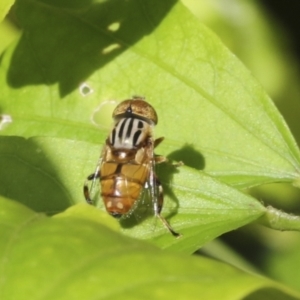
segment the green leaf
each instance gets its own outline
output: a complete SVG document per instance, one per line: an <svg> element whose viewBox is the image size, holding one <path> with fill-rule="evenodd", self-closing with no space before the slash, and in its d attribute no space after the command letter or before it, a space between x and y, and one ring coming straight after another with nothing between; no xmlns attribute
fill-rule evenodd
<svg viewBox="0 0 300 300"><path fill-rule="evenodd" d="M158 219L154 217L151 200L147 198L147 192L143 195L138 206L131 215L121 221L122 230L125 234L142 239L148 239L160 247L172 249L177 252L192 253L201 247L205 243L226 232L235 229L251 222L259 218L265 213L265 209L257 200L238 191L200 172L185 166L178 168L166 163L159 166L158 173L164 187L165 199L163 214L170 222L174 229L184 236L176 240ZM3 184L0 187L0 194L20 202L38 211L52 213L61 211L73 203L85 202L83 195L82 188L85 177L94 171L95 163L94 159L99 153L99 147L91 143L52 138L32 138L27 140L17 137L0 137L0 162L2 167L0 171L0 179ZM99 200L99 192L96 187L94 198ZM104 210L101 199L98 204L99 210ZM106 212L107 219L113 219Z"/></svg>
<svg viewBox="0 0 300 300"><path fill-rule="evenodd" d="M200 257L186 257L159 250L144 242L137 241L121 235L94 220L90 220L84 208L82 215L79 209L69 211L67 215L50 218L43 217L12 201L0 198L0 213L6 218L1 218L0 227L1 252L0 257L0 298L8 300L29 299L97 299L101 298L110 299L120 298L125 299L167 299L182 298L197 299L201 294L201 299L275 299L300 299L300 295L290 289L263 277L241 271L225 264ZM94 208L87 206L90 210Z"/></svg>
<svg viewBox="0 0 300 300"><path fill-rule="evenodd" d="M24 28L24 33L18 43L7 52L3 59L0 76L1 82L7 82L2 91L1 107L3 112L11 117L13 122L3 130L3 134L14 134L26 136L49 135L84 140L101 144L104 140L109 122L109 115L99 121L98 117L108 100L126 98L133 94L144 94L158 111L159 123L156 133L165 136L166 140L161 146L161 152L182 161L194 168L203 169L229 183L242 187L273 181L292 181L299 178L299 151L284 121L262 88L236 58L225 48L214 34L208 30L179 3L172 1L129 1L116 6L116 1L78 3L61 2L57 7L46 2L30 1L17 1L17 14ZM97 120L100 129L95 127L91 120Z"/></svg>

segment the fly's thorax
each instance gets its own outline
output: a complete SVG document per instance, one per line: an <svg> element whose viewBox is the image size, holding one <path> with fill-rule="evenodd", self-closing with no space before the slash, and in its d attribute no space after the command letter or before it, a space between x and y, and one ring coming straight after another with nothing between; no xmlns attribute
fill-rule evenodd
<svg viewBox="0 0 300 300"><path fill-rule="evenodd" d="M149 156L147 149L144 147L137 149L129 149L131 150L125 149L112 149L110 158L115 162L120 163L128 163L129 165L138 164L148 163L150 162L153 155Z"/></svg>
<svg viewBox="0 0 300 300"><path fill-rule="evenodd" d="M110 146L115 149L136 149L142 146L146 145L148 137L152 136L151 135L152 129L152 125L145 121L134 117L128 118L123 118L118 121L115 125L109 137L108 141Z"/></svg>
<svg viewBox="0 0 300 300"><path fill-rule="evenodd" d="M111 153L113 160L118 162L119 163L125 163L134 160L136 157L137 149L120 149L116 148L118 149L113 149L112 148Z"/></svg>

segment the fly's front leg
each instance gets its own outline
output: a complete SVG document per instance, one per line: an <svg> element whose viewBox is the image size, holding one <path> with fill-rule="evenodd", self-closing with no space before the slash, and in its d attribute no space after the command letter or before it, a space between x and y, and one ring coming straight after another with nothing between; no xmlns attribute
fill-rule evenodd
<svg viewBox="0 0 300 300"><path fill-rule="evenodd" d="M154 160L156 164L162 163L167 161L167 158L163 156L159 155L154 155ZM153 149L157 147L164 139L164 137L160 137L160 138L154 140Z"/></svg>
<svg viewBox="0 0 300 300"><path fill-rule="evenodd" d="M100 178L100 171L98 166L96 170L96 171L92 174L88 176L84 184L83 189L84 196L87 203L93 205L93 202L90 195L96 180ZM90 189L88 186L88 181L89 181L92 180L92 183Z"/></svg>
<svg viewBox="0 0 300 300"><path fill-rule="evenodd" d="M162 163L164 162L168 162L168 158L165 157L160 155L155 155L154 159L156 164ZM179 167L183 166L185 164L181 161L180 161L176 163L171 163L172 166L176 168Z"/></svg>
<svg viewBox="0 0 300 300"><path fill-rule="evenodd" d="M161 137L154 140L154 148L156 148L164 139L164 137Z"/></svg>
<svg viewBox="0 0 300 300"><path fill-rule="evenodd" d="M163 188L160 181L159 180L156 176L157 175L154 175L155 177L156 186L158 190L157 201L154 202L154 210L155 214L162 222L165 226L170 232L173 236L177 238L181 237L181 234L178 233L173 230L171 226L167 221L161 214L162 209L163 207L164 197L163 192Z"/></svg>
<svg viewBox="0 0 300 300"><path fill-rule="evenodd" d="M168 158L165 157L160 155L155 155L154 159L156 164L162 163L164 162L168 162ZM161 138L155 139L154 144L154 148L156 148L164 139L164 137L159 137ZM177 167L183 166L185 164L181 161L177 162L179 163L172 163L172 166Z"/></svg>

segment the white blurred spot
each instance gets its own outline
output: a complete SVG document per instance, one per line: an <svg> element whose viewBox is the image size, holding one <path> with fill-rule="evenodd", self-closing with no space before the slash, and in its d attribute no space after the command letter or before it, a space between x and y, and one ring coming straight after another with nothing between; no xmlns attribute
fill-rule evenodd
<svg viewBox="0 0 300 300"><path fill-rule="evenodd" d="M103 102L97 107L96 107L92 114L91 119L92 123L98 127L110 128L112 123L112 113L116 106L118 102L114 100L108 100Z"/></svg>
<svg viewBox="0 0 300 300"><path fill-rule="evenodd" d="M10 115L2 114L4 115L0 115L0 130L2 130L8 125L6 124L12 123L12 117Z"/></svg>
<svg viewBox="0 0 300 300"><path fill-rule="evenodd" d="M107 28L108 30L112 32L117 32L115 31L119 30L120 26L120 22L113 22L115 23L111 23Z"/></svg>
<svg viewBox="0 0 300 300"><path fill-rule="evenodd" d="M112 44L108 46L102 50L102 54L108 54L115 50L120 48L121 47L120 44L116 43L115 43L113 44Z"/></svg>
<svg viewBox="0 0 300 300"><path fill-rule="evenodd" d="M86 83L82 83L79 87L79 91L82 96L85 97L93 93L95 91Z"/></svg>

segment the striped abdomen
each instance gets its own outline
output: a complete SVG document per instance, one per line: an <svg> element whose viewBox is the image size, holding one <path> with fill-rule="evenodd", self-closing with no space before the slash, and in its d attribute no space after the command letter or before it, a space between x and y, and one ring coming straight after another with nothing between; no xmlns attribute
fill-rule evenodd
<svg viewBox="0 0 300 300"><path fill-rule="evenodd" d="M144 187L149 175L149 166L144 164L139 165L111 163L103 162L101 169L101 194L107 211L112 215L116 217L120 217L125 214L128 213L138 199L142 190Z"/></svg>

